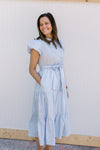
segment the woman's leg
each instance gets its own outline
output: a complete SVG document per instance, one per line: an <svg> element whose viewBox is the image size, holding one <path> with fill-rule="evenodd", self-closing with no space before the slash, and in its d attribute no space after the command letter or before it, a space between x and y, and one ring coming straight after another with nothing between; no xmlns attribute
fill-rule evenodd
<svg viewBox="0 0 100 150"><path fill-rule="evenodd" d="M38 137L35 137L37 146L37 150L43 150L43 146L40 146L39 139Z"/></svg>
<svg viewBox="0 0 100 150"><path fill-rule="evenodd" d="M46 145L44 150L51 150L51 145Z"/></svg>

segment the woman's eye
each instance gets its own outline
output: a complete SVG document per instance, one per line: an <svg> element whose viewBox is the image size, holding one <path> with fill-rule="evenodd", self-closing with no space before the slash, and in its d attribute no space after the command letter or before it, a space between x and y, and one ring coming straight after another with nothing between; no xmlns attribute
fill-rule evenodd
<svg viewBox="0 0 100 150"><path fill-rule="evenodd" d="M47 23L41 24L39 25L41 26L50 24L48 22Z"/></svg>

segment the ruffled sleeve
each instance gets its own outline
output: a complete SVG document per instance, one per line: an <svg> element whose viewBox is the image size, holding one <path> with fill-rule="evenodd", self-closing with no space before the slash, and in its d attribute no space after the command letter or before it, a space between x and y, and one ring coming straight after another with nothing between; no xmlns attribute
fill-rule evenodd
<svg viewBox="0 0 100 150"><path fill-rule="evenodd" d="M27 48L28 53L31 53L32 48L33 49L37 51L41 56L42 52L41 46L42 48L41 44L41 40L32 40L32 41L28 43L27 47L28 49Z"/></svg>

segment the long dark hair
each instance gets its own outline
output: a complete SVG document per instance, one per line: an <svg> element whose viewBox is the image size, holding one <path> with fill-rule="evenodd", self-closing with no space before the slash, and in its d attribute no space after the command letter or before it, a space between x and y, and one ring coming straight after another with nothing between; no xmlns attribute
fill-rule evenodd
<svg viewBox="0 0 100 150"><path fill-rule="evenodd" d="M37 21L37 26L39 33L39 37L37 37L37 39L41 39L48 43L49 45L51 41L56 48L57 48L56 44L55 43L56 41L61 48L62 48L62 46L60 42L57 34L58 34L57 29L56 23L54 18L52 14L50 13L44 13L40 15ZM47 17L50 21L52 28L52 40L50 41L46 39L44 34L40 31L40 18L42 18L43 17Z"/></svg>

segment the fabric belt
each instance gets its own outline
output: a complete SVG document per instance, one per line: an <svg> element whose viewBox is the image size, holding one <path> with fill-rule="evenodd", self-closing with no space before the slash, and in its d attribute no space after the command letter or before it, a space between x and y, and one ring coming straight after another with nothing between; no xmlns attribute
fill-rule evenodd
<svg viewBox="0 0 100 150"><path fill-rule="evenodd" d="M51 69L55 70L55 69L59 70L61 77L62 90L64 87L65 89L65 80L63 68L63 64L52 64L54 65L50 65L42 66L41 69Z"/></svg>
<svg viewBox="0 0 100 150"><path fill-rule="evenodd" d="M62 68L63 66L63 64L55 64L51 65L46 65L41 67L42 69L49 68L55 69L58 68Z"/></svg>

